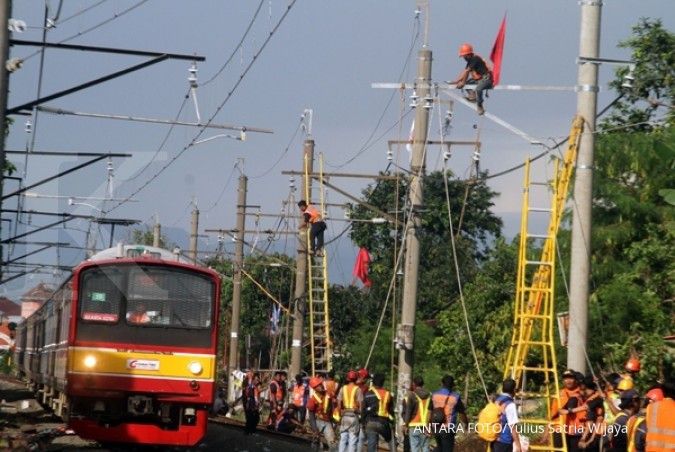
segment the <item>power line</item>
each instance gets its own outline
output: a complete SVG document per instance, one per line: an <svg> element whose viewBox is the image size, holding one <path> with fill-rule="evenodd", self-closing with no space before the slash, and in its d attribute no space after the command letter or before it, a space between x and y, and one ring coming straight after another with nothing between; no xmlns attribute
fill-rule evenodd
<svg viewBox="0 0 675 452"><path fill-rule="evenodd" d="M140 1L124 10L118 13L116 13L111 17L101 22L71 36L58 42L60 43L64 43L72 40L76 38L80 37L105 25L123 16L146 3L149 0L140 0ZM24 58L23 59L24 62L30 59L41 52L38 50Z"/></svg>
<svg viewBox="0 0 675 452"><path fill-rule="evenodd" d="M54 22L54 26L58 25L59 24L63 24L89 11L90 10L95 8L106 2L108 0L101 0L97 2L84 8L61 20L58 20Z"/></svg>
<svg viewBox="0 0 675 452"><path fill-rule="evenodd" d="M176 125L176 120L177 122L186 104L189 97L190 89L189 87L183 99L183 101L171 125L164 138L159 146L156 150L150 161L139 171L134 175L126 180L128 182L134 180L140 176L154 161L164 147Z"/></svg>
<svg viewBox="0 0 675 452"><path fill-rule="evenodd" d="M225 69L229 64L236 54L241 47L244 41L251 29L259 13L264 2L264 0L261 0L256 10L245 31L239 42L225 62L215 74L205 82L200 85L205 86L209 84L217 78Z"/></svg>
<svg viewBox="0 0 675 452"><path fill-rule="evenodd" d="M261 178L267 175L276 168L276 167L282 160L287 153L294 142L299 130L301 129L302 123L302 116L291 138L280 156L271 167L262 173L258 175L250 177L250 179L256 179Z"/></svg>
<svg viewBox="0 0 675 452"><path fill-rule="evenodd" d="M376 140L372 143L370 143L373 137L379 128L394 98L396 92L394 89L387 102L384 109L371 133L364 143L354 156L351 157L343 163L338 165L332 165L326 162L326 165L332 168L339 169L354 161L356 159L372 146L372 144L376 143L381 137ZM399 82L402 80L407 68L414 49L419 36L420 29L419 24L419 16L416 16L413 25L413 38L401 72L398 78Z"/></svg>
<svg viewBox="0 0 675 452"><path fill-rule="evenodd" d="M170 160L156 173L147 181L125 199L103 213L107 214L124 204L140 192L157 178L187 150L192 147L201 136L209 125L224 107L231 98L251 68L267 45L297 1L293 0L287 7L286 10L269 34L263 43L239 77L232 88L228 93L226 97L206 123L200 129L193 139L175 156Z"/></svg>

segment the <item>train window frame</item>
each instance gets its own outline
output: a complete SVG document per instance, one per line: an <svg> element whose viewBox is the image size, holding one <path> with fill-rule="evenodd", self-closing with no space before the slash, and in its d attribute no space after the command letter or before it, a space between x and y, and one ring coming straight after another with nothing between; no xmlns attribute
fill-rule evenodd
<svg viewBox="0 0 675 452"><path fill-rule="evenodd" d="M189 271L181 267L169 266L143 265L132 266L127 275L127 290L124 297L124 303L123 316L127 325L136 328L162 328L196 330L208 330L213 329L217 295L217 285L209 275L199 272ZM137 276L149 276L147 270L163 271L177 275L181 274L201 280L208 285L208 307L204 325L187 324L182 318L175 313L175 304L179 299L171 298L169 289L159 288L159 292L164 292L164 298L155 299L138 297L133 299L130 295L135 295L128 291L130 285L129 278ZM156 311L147 307L156 305L166 300L169 309L168 322L154 321L157 314L148 316L148 314ZM136 306L144 305L143 317L144 321L130 321L130 317L136 312ZM138 269L143 272L133 275L134 269ZM174 317L178 320L179 324L171 321ZM133 302L135 306L131 306Z"/></svg>
<svg viewBox="0 0 675 452"><path fill-rule="evenodd" d="M95 318L96 312L91 311L92 317L87 317L83 316L89 311L84 311L85 303L84 304L85 281L88 276L96 271L104 273L107 270L116 270L116 267L102 266L88 267L80 273L78 278L77 317L78 322L90 323L110 326L119 324L122 317L121 312L126 300L125 299L122 292L118 287L118 291L120 294L119 300L117 303L117 313L115 319L108 320L104 318ZM123 274L123 279L127 279L126 278Z"/></svg>

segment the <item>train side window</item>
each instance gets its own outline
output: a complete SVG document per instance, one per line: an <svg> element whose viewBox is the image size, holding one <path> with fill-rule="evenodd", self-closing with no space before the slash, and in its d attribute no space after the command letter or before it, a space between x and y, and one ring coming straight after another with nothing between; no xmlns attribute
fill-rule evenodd
<svg viewBox="0 0 675 452"><path fill-rule="evenodd" d="M121 289L123 282L123 273L117 269L107 268L104 270L100 268L94 268L85 272L81 279L80 296L80 317L82 320L106 323L116 323L119 319L120 308L122 304L122 293Z"/></svg>

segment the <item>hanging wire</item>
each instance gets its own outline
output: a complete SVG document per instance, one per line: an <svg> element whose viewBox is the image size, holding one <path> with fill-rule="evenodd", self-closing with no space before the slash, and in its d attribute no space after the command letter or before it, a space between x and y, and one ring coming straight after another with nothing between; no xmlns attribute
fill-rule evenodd
<svg viewBox="0 0 675 452"><path fill-rule="evenodd" d="M185 146L156 173L142 185L134 191L127 197L103 213L107 214L111 212L126 203L149 185L189 149L194 146L196 142L232 97L235 92L260 55L292 9L298 0L292 0L277 23L244 70L240 75L234 85L225 98L216 109L212 116L208 120L205 124L201 126L199 131L187 145Z"/></svg>
<svg viewBox="0 0 675 452"><path fill-rule="evenodd" d="M251 29L259 13L264 2L264 0L261 0L256 9L253 16L250 21L245 31L237 45L233 50L230 55L224 63L215 74L211 77L205 82L201 84L202 87L208 85L216 79L226 68L230 63L239 50L242 47L243 43Z"/></svg>

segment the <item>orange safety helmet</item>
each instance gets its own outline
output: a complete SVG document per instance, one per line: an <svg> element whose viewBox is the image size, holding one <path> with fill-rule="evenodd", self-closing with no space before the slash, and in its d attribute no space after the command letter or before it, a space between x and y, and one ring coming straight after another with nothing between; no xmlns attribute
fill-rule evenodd
<svg viewBox="0 0 675 452"><path fill-rule="evenodd" d="M634 355L629 358L624 367L626 371L633 372L639 372L641 367L639 358Z"/></svg>
<svg viewBox="0 0 675 452"><path fill-rule="evenodd" d="M349 382L353 382L357 380L358 376L357 372L353 370L349 370L346 375L346 380Z"/></svg>
<svg viewBox="0 0 675 452"><path fill-rule="evenodd" d="M358 377L365 380L366 379L369 377L369 373L367 369L363 368L361 368L358 372Z"/></svg>
<svg viewBox="0 0 675 452"><path fill-rule="evenodd" d="M662 389L660 388L654 388L647 392L645 396L646 398L651 400L652 402L661 401L664 399L664 394Z"/></svg>
<svg viewBox="0 0 675 452"><path fill-rule="evenodd" d="M466 55L473 54L474 52L472 45L467 43L465 43L460 46L459 53L459 57L462 57Z"/></svg>
<svg viewBox="0 0 675 452"><path fill-rule="evenodd" d="M313 389L315 389L322 384L322 379L318 377L311 377L309 381L309 386Z"/></svg>

